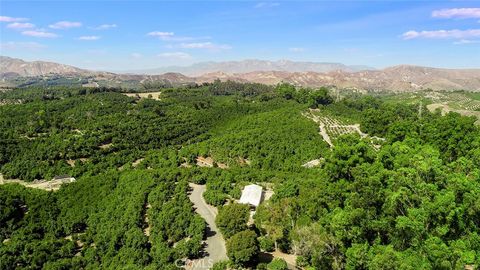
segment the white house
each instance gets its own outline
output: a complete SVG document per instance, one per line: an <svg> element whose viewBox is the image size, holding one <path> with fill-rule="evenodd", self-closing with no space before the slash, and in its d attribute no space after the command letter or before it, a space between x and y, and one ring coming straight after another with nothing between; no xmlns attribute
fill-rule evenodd
<svg viewBox="0 0 480 270"><path fill-rule="evenodd" d="M255 207L258 207L262 200L262 194L263 196L262 188L261 186L253 184L244 187L241 197L239 202L243 204L248 204Z"/></svg>

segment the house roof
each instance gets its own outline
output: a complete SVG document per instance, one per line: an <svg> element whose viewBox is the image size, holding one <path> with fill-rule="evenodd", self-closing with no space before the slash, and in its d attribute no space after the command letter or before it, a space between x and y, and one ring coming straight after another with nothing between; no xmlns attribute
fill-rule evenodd
<svg viewBox="0 0 480 270"><path fill-rule="evenodd" d="M262 187L258 185L252 184L244 187L241 197L239 202L243 204L249 204L258 207L262 199Z"/></svg>

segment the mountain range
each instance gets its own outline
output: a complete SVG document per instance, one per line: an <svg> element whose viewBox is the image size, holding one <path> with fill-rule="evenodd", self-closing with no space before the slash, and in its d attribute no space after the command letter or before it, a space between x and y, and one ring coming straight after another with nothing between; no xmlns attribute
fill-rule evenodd
<svg viewBox="0 0 480 270"><path fill-rule="evenodd" d="M364 70L374 70L375 68L366 66L346 65L339 63L313 62L299 62L287 60L271 61L252 59L246 59L248 60L236 61L214 62L202 62L193 64L189 66L173 66L154 69L138 70L128 71L125 73L145 74L152 75L161 74L169 72L181 73L188 76L199 76L206 73L221 72L233 74L236 73L245 73L263 71L303 72L316 72L321 73L339 70L347 72L354 72Z"/></svg>
<svg viewBox="0 0 480 270"><path fill-rule="evenodd" d="M33 79L31 78L44 79L52 76L70 78L83 78L84 85L126 86L165 83L176 85L211 82L217 79L244 82L254 82L268 84L276 84L282 82L288 82L299 86L312 87L329 86L341 89L350 89L366 91L393 91L397 92L425 90L459 90L480 91L480 69L447 69L405 65L394 66L379 70L373 70L365 66L350 66L334 63L297 62L284 60L279 61L250 60L222 62L207 62L195 64L189 67L177 67L165 68L147 71L136 71L137 74L129 73L118 73L98 71L91 71L57 63L39 61L29 62L14 58L4 56L0 56L0 86L17 86L23 78Z"/></svg>

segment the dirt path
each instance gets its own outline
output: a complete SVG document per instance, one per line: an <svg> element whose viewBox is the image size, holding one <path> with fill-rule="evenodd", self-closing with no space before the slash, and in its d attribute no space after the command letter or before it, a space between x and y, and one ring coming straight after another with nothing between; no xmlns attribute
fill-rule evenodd
<svg viewBox="0 0 480 270"><path fill-rule="evenodd" d="M354 125L350 125L348 126L352 128L363 138L364 138L368 137L368 134L362 132L360 128L360 124L356 124Z"/></svg>
<svg viewBox="0 0 480 270"><path fill-rule="evenodd" d="M274 258L283 259L287 263L288 269L293 270L299 269L301 268L297 268L296 263L297 256L296 255L284 253L278 250L277 250L273 252L260 252L259 256L258 257L259 262L264 263L270 263Z"/></svg>
<svg viewBox="0 0 480 270"><path fill-rule="evenodd" d="M312 120L319 125L319 133L327 144L332 148L334 147L330 136L328 133L328 129L332 135L332 130L339 129L342 131L339 133L333 133L333 137L341 135L352 133L358 133L361 138L369 138L368 134L362 132L360 128L360 124L351 124L349 125L343 124L337 120L330 120L317 116L313 112L318 110L309 109L311 110L307 113L302 113L302 115ZM375 145L372 141L372 145L378 150L380 147L380 145ZM376 138L380 140L385 140L382 138ZM307 162L304 166L309 166ZM370 137L371 139L374 137Z"/></svg>
<svg viewBox="0 0 480 270"><path fill-rule="evenodd" d="M151 224L149 221L148 213L148 209L152 208L151 207L151 204L147 203L144 207L143 221L146 226L145 227L143 230L145 236L147 236L148 240L149 244L150 242L150 236L151 228Z"/></svg>
<svg viewBox="0 0 480 270"><path fill-rule="evenodd" d="M135 93L122 93L125 95L131 97L137 97L137 96L141 98L148 98L150 95L152 99L156 100L160 100L160 96L162 92L160 91L158 92L153 92Z"/></svg>
<svg viewBox="0 0 480 270"><path fill-rule="evenodd" d="M308 163L303 164L302 167L309 168L319 167L325 160L323 159L325 158L318 158L320 159L316 159L306 162Z"/></svg>
<svg viewBox="0 0 480 270"><path fill-rule="evenodd" d="M207 222L207 230L206 246L205 250L207 255L201 259L194 260L187 263L186 269L192 270L199 269L205 270L210 268L216 262L227 260L225 242L215 223L215 218L218 212L216 208L207 204L203 198L203 194L206 189L205 185L190 184L190 186L193 190L189 196L196 209L196 212Z"/></svg>
<svg viewBox="0 0 480 270"><path fill-rule="evenodd" d="M282 259L286 261L289 269L297 269L296 266L296 262L297 256L292 254L283 253L283 252L277 250L271 253L272 254L274 258L278 258Z"/></svg>
<svg viewBox="0 0 480 270"><path fill-rule="evenodd" d="M325 124L320 121L319 117L315 115L310 111L309 114L304 113L303 115L308 118L312 120L316 123L319 124L319 133L327 144L332 148L333 147L333 143L331 141L330 136L329 136L325 127Z"/></svg>
<svg viewBox="0 0 480 270"><path fill-rule="evenodd" d="M319 133L323 138L326 143L327 141L327 144L331 147L333 147L333 143L331 141L330 137L327 132L324 124L322 123L320 123L319 127L320 129ZM318 123L317 120L316 122Z"/></svg>
<svg viewBox="0 0 480 270"><path fill-rule="evenodd" d="M16 183L24 186L28 188L33 188L40 189L48 191L55 191L59 190L62 185L62 184L76 182L75 178L70 177L68 178L57 179L53 179L49 181L43 180L36 180L32 182L27 182L17 179L4 179L3 174L0 173L0 185L12 183Z"/></svg>

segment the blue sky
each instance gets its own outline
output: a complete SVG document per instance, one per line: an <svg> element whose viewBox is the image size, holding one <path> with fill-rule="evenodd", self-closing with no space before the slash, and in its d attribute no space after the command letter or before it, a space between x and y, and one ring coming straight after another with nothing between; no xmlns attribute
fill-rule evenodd
<svg viewBox="0 0 480 270"><path fill-rule="evenodd" d="M143 69L174 65L188 65L196 62L253 59L275 60L284 59L303 61L336 62L357 65L366 65L380 68L393 65L406 64L455 68L480 68L480 1L306 1L88 1L23 1L1 0L0 5L0 54L30 60L48 60L92 69L111 70L128 70Z"/></svg>

